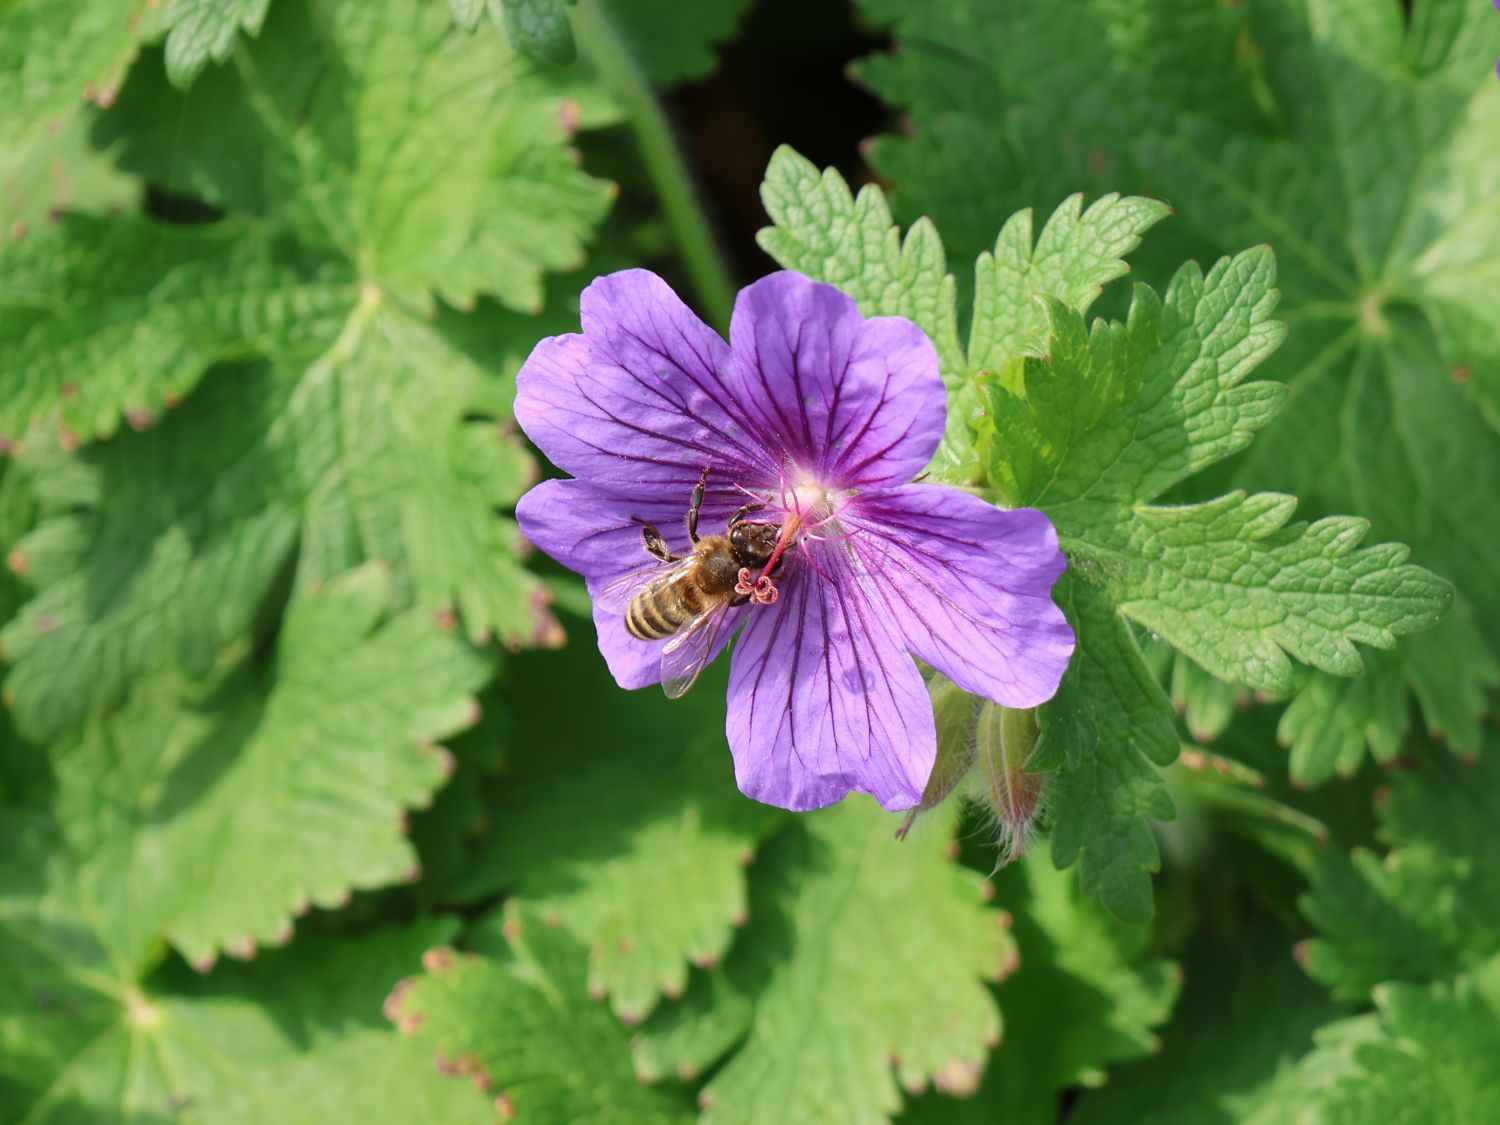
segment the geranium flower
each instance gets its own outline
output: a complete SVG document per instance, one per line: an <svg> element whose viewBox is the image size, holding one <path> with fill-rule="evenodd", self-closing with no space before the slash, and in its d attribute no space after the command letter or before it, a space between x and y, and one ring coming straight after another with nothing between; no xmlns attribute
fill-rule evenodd
<svg viewBox="0 0 1500 1125"><path fill-rule="evenodd" d="M587 579L600 648L617 683L630 690L661 682L665 641L642 641L628 633L618 602L600 596L611 584L653 562L643 546L642 522L657 527L673 553L690 549L684 518L695 486L704 484L699 533L723 533L730 516L747 504L765 505L747 518L772 525L780 556L759 572L741 574L742 603L728 610L709 657L741 631L731 659L726 730L740 790L757 800L799 811L834 803L851 790L871 793L890 811L917 804L935 757L935 720L914 654L971 693L1020 709L1052 697L1073 650L1073 634L1049 592L1065 566L1051 522L1038 510L1000 510L958 489L911 481L928 467L944 429L947 405L934 349L919 327L900 317L865 318L841 291L791 272L773 273L738 294L728 345L651 272L629 269L595 280L582 295L582 332L539 342L519 374L515 417L532 441L574 480L546 480L524 495L517 511L522 530L534 544Z"/></svg>

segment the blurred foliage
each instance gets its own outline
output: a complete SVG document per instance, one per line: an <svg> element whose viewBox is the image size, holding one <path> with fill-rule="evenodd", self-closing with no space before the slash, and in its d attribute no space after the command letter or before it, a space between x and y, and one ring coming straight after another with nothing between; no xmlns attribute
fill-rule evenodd
<svg viewBox="0 0 1500 1125"><path fill-rule="evenodd" d="M0 1120L24 1122L599 1122L1490 1122L1500 1117L1496 737L1500 336L1500 15L1468 0L1069 0L863 0L794 5L743 0L0 0L0 650ZM723 740L723 667L680 702L616 689L595 650L582 586L520 541L510 510L541 466L510 419L515 372L538 338L577 327L577 292L595 273L648 263L718 317L733 288L689 170L698 159L743 213L771 146L744 55L789 78L777 94L846 174L780 152L761 186L771 256L923 326L936 342L953 406L936 472L1050 512L1073 566L1059 593L1082 643L1033 755L1048 835L998 871L994 824L952 802L921 816L906 841L868 800L795 817L741 798ZM859 156L849 122L819 116L823 86L797 69L800 32L873 54L854 69L889 129ZM659 95L667 91L696 140L678 146Z"/></svg>

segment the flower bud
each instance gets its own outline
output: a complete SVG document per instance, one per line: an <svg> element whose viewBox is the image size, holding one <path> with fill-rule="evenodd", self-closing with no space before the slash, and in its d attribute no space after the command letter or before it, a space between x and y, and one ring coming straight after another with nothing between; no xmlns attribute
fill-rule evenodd
<svg viewBox="0 0 1500 1125"><path fill-rule="evenodd" d="M985 702L979 716L977 726L977 755L982 766L983 798L997 817L1002 866L1023 855L1038 814L1045 775L1025 772L1039 734L1034 709L1015 710Z"/></svg>
<svg viewBox="0 0 1500 1125"><path fill-rule="evenodd" d="M961 690L945 677L935 675L928 688L933 705L937 736L937 747L935 761L920 803L908 812L896 832L896 839L904 839L910 828L920 814L940 805L969 773L976 759L976 724L981 702Z"/></svg>

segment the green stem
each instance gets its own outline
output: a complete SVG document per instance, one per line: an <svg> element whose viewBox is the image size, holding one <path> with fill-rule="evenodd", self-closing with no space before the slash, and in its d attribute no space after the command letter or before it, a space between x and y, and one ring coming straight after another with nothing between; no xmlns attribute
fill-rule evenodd
<svg viewBox="0 0 1500 1125"><path fill-rule="evenodd" d="M728 326L735 288L727 266L720 254L709 221L700 205L688 167L674 140L671 128L649 81L631 53L630 47L595 0L580 0L573 12L573 27L580 51L593 65L608 89L624 108L633 129L646 171L655 186L670 232L690 276L700 304L708 319L722 330Z"/></svg>

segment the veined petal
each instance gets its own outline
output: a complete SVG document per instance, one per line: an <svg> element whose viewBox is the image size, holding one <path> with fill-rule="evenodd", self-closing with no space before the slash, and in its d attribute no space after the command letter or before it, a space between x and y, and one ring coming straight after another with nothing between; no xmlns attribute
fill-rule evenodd
<svg viewBox="0 0 1500 1125"><path fill-rule="evenodd" d="M935 758L935 730L931 704L916 666L894 641L890 621L865 595L836 551L820 551L818 563L829 579L812 572L804 558L795 563L781 584L781 597L771 606L753 607L732 658L728 697L727 733L740 789L756 800L794 810L805 810L834 803L851 791L871 793L888 810L906 809L918 803Z"/></svg>
<svg viewBox="0 0 1500 1125"><path fill-rule="evenodd" d="M744 422L720 373L727 368L729 348L715 332L701 322L658 277L644 270L626 270L595 280L582 295L583 333L553 337L538 343L518 375L515 415L522 428L552 462L575 477L627 495L670 500L687 496L705 466L721 481L774 483L778 474L763 451L747 437Z"/></svg>
<svg viewBox="0 0 1500 1125"><path fill-rule="evenodd" d="M563 565L602 585L654 562L643 546L641 525L631 518L635 516L657 528L672 553L686 553L690 546L685 525L691 497L691 488L664 501L616 494L579 480L554 479L541 482L523 496L515 509L522 532L530 542ZM744 496L724 483L710 479L700 512L699 534L723 533L730 515L744 502Z"/></svg>
<svg viewBox="0 0 1500 1125"><path fill-rule="evenodd" d="M957 489L936 485L914 484L858 497L842 521L857 533L848 540L883 598L908 650L949 677L966 691L1015 708L1035 706L1053 697L1075 645L1072 630L1049 592L1066 565L1047 516L1033 509L1001 510Z"/></svg>
<svg viewBox="0 0 1500 1125"><path fill-rule="evenodd" d="M631 514L655 524L673 553L685 553L689 545L684 522L690 496L684 494L675 501L642 501L611 494L579 480L547 480L525 493L517 507L517 519L526 538L554 559L585 577L594 606L593 611L599 647L620 687L632 689L659 683L662 642L643 642L629 635L619 608L600 606L598 592L617 578L656 564L643 547L640 525L630 519ZM722 531L729 515L744 501L741 493L709 486L700 516L700 529L703 533ZM715 655L726 646L743 611L741 607L724 626L714 649Z"/></svg>
<svg viewBox="0 0 1500 1125"><path fill-rule="evenodd" d="M751 419L766 446L828 487L878 487L905 483L928 466L942 435L946 417L946 398L935 350L923 332L909 320L897 317L863 318L853 300L835 288L789 271L766 277L739 292L731 324L733 380L742 412Z"/></svg>

